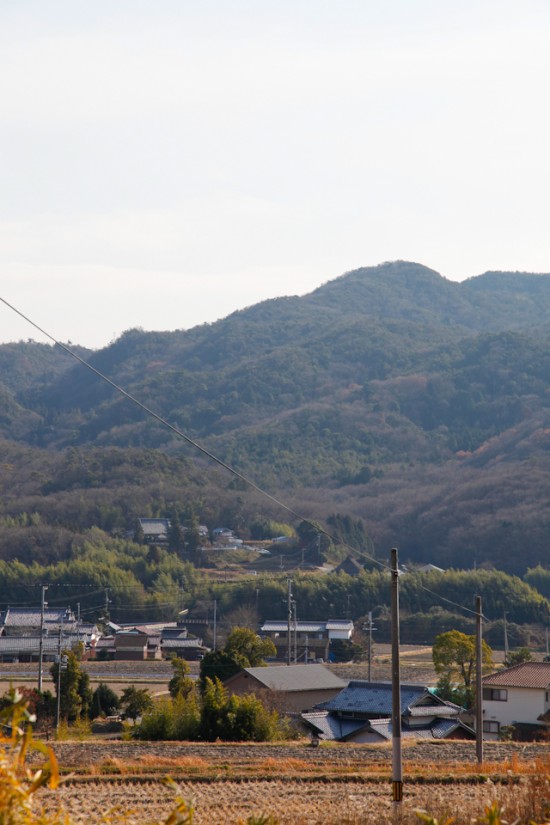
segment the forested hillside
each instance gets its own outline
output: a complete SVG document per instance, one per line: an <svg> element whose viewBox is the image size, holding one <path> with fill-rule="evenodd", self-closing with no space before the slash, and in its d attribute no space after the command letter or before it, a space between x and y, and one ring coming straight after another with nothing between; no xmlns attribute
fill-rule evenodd
<svg viewBox="0 0 550 825"><path fill-rule="evenodd" d="M550 275L492 272L457 284L418 264L399 262L350 272L303 297L277 298L235 313L216 323L176 332L129 331L103 350L86 354L92 364L184 432L310 518L323 522L334 513L348 514L365 522L377 553L385 557L390 545L399 545L402 560L431 561L442 567L495 566L518 574L547 560L547 525L550 512ZM66 538L95 526L107 531L122 530L138 515L162 515L174 508L191 508L198 514L243 530L259 514L282 519L284 513L235 482L57 347L24 342L0 346L0 416L3 531L11 518L38 512L41 530L67 531ZM1 554L6 559L10 543L3 542Z"/></svg>

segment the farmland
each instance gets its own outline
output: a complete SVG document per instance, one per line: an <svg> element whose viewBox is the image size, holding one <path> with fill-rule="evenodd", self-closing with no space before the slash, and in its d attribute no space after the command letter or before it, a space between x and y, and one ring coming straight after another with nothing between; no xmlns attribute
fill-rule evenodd
<svg viewBox="0 0 550 825"><path fill-rule="evenodd" d="M44 800L49 808L60 805L71 811L74 822L95 825L108 810L130 825L158 822L173 808L175 791L164 783L168 775L177 783L177 793L196 806L195 824L244 822L251 814L271 814L283 825L347 823L370 825L390 820L392 808L390 784L391 746L322 745L314 750L305 742L271 745L202 745L181 743L159 744L122 742L105 745L58 742L55 747L63 772L71 772L68 781L56 792L44 792ZM439 816L455 816L457 825L467 822L495 800L506 808L512 822L518 817L542 822L549 793L547 778L550 767L550 751L547 745L490 744L486 748L486 763L478 769L473 743L421 742L404 746L405 790L401 823L417 822L414 811L422 807Z"/></svg>

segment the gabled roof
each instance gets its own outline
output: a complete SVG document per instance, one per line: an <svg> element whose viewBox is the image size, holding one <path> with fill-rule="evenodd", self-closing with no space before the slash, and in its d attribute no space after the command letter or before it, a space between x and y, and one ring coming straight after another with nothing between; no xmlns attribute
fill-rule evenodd
<svg viewBox="0 0 550 825"><path fill-rule="evenodd" d="M152 535L166 536L171 526L170 520L165 518L138 518L143 534Z"/></svg>
<svg viewBox="0 0 550 825"><path fill-rule="evenodd" d="M307 726L312 728L322 738L328 740L343 741L353 739L361 731L370 731L379 735L381 739L388 740L392 739L392 725L391 718L384 718L368 720L348 719L339 718L336 714L325 711L302 712L301 716ZM457 719L443 719L437 718L423 728L402 726L401 734L402 738L415 739L444 739L459 728L472 739L475 735L474 731Z"/></svg>
<svg viewBox="0 0 550 825"><path fill-rule="evenodd" d="M289 692L329 689L340 689L345 687L346 683L322 665L318 664L288 665L246 668L240 673L247 674L260 682L262 686L271 690ZM242 674L237 674L226 681L225 684L229 684Z"/></svg>
<svg viewBox="0 0 550 825"><path fill-rule="evenodd" d="M0 614L0 624L9 627L33 627L40 626L41 622L41 608L9 608ZM76 619L69 608L45 608L44 613L44 622L49 624L53 623L60 624L67 624L68 620L72 622Z"/></svg>
<svg viewBox="0 0 550 825"><path fill-rule="evenodd" d="M322 704L322 709L343 713L352 713L364 715L391 716L392 712L392 687L391 682L370 682L359 680L352 680L344 690L332 699ZM434 711L447 707L453 708L453 714L459 710L458 706L447 703L437 697L425 686L413 684L401 684L401 714L411 714L414 707L416 714L434 715ZM433 710L420 711L418 706Z"/></svg>
<svg viewBox="0 0 550 825"><path fill-rule="evenodd" d="M483 678L483 685L492 686L547 689L550 685L550 662L525 662L497 672Z"/></svg>
<svg viewBox="0 0 550 825"><path fill-rule="evenodd" d="M368 726L368 723L363 720L347 719L342 719L325 711L314 711L312 712L305 712L300 715L307 725L326 740L342 740L351 735L355 734L360 730Z"/></svg>

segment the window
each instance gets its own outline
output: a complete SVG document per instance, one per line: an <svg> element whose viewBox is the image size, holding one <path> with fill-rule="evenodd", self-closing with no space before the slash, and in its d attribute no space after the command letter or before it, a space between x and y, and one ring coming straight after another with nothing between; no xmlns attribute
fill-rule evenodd
<svg viewBox="0 0 550 825"><path fill-rule="evenodd" d="M483 688L483 699L490 701L507 701L507 690L505 689Z"/></svg>
<svg viewBox="0 0 550 825"><path fill-rule="evenodd" d="M483 732L485 733L498 734L500 729L500 723L496 721L491 721L487 720L483 722Z"/></svg>

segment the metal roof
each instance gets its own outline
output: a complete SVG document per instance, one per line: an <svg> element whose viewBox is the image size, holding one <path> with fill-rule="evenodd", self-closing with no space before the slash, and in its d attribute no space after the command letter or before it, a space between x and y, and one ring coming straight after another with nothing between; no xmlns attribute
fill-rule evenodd
<svg viewBox="0 0 550 825"><path fill-rule="evenodd" d="M265 687L271 690L288 692L333 689L343 689L347 683L320 664L299 664L301 665L256 667L252 668L245 668L243 672L254 678ZM236 678L241 674L228 678L227 683Z"/></svg>
<svg viewBox="0 0 550 825"><path fill-rule="evenodd" d="M494 686L547 689L550 685L550 662L525 662L497 672L483 678L483 685Z"/></svg>

